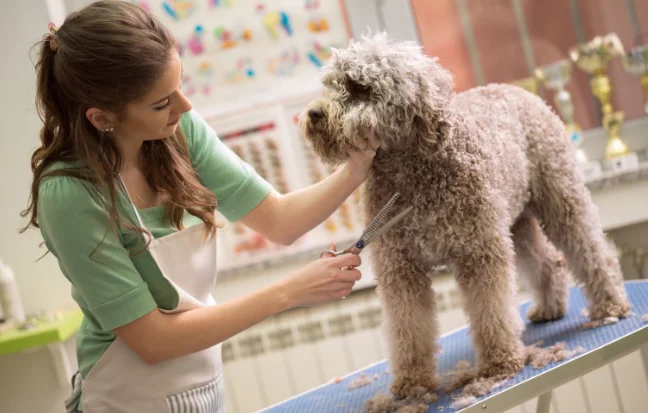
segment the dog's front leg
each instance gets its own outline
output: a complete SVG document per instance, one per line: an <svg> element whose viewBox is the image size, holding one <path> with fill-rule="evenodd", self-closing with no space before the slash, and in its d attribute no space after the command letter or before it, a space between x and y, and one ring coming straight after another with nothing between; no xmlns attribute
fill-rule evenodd
<svg viewBox="0 0 648 413"><path fill-rule="evenodd" d="M436 314L434 292L431 287L431 280L420 260L414 258L406 250L400 249L396 244L389 247L383 244L376 254L377 258L374 263L378 284L378 289L383 305L393 376L391 391L395 396L411 398L422 397L427 393L436 391L438 383L436 356L439 330Z"/></svg>
<svg viewBox="0 0 648 413"><path fill-rule="evenodd" d="M516 289L514 260L512 247L503 236L489 238L473 249L471 253L462 257L457 264L457 281L465 300L465 310L469 318L474 347L477 355L478 373L483 376L512 376L524 367L525 353L521 337L523 323L515 302Z"/></svg>

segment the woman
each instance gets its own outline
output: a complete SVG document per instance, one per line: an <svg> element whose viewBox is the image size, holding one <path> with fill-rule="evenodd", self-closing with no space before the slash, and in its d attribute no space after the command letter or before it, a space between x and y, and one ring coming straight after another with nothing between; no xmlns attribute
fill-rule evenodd
<svg viewBox="0 0 648 413"><path fill-rule="evenodd" d="M342 269L361 264L357 255L321 258L274 284L246 296L216 306L210 294L216 280L214 211L218 209L229 221L239 221L273 241L287 245L323 221L364 181L379 143L371 135L340 170L319 183L294 193L279 195L245 163L225 147L180 91L182 68L171 33L139 7L123 1L101 1L69 15L59 30L51 26L41 45L37 71L37 102L44 124L41 135L42 146L32 156L34 179L30 204L26 212L32 226L39 227L48 250L57 257L62 272L72 285L72 294L85 316L78 337L77 352L79 372L74 379L74 392L66 403L69 412L101 413L182 411L224 412L220 346L223 341L277 313L293 307L321 304L348 295L361 274L355 269Z"/></svg>

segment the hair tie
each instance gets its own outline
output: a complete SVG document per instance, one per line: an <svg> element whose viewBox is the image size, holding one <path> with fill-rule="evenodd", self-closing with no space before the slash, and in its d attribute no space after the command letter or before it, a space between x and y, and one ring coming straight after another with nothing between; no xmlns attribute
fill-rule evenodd
<svg viewBox="0 0 648 413"><path fill-rule="evenodd" d="M56 52L58 48L57 40L55 35L57 31L58 30L53 22L49 22L48 27L49 33L48 33L43 36L43 40L48 41L50 47L52 51Z"/></svg>

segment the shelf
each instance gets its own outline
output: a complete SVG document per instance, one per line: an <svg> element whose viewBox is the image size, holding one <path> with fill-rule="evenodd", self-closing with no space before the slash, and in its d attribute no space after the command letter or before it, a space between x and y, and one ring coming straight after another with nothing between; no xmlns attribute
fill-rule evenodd
<svg viewBox="0 0 648 413"><path fill-rule="evenodd" d="M64 342L67 340L79 330L83 316L80 310L66 312L60 319L49 321L40 322L32 328L25 330L20 330L17 328L12 328L0 334L0 355L18 352L33 348L45 346L51 344Z"/></svg>

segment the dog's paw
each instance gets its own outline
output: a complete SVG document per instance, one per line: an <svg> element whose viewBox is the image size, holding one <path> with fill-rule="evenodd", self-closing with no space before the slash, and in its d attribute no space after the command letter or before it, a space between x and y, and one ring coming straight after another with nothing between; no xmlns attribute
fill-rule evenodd
<svg viewBox="0 0 648 413"><path fill-rule="evenodd" d="M511 353L496 360L492 360L483 364L478 367L478 376L487 378L494 377L501 379L512 377L521 371L524 367L526 360L526 356L524 351L520 350L512 354Z"/></svg>
<svg viewBox="0 0 648 413"><path fill-rule="evenodd" d="M532 306L527 313L527 318L533 323L542 323L557 320L563 317L566 313L567 303L557 300L550 303L539 303Z"/></svg>
<svg viewBox="0 0 648 413"><path fill-rule="evenodd" d="M631 309L631 303L625 299L619 299L600 303L597 303L590 307L589 314L590 312L590 319L595 320L601 320L610 317L623 318L627 317Z"/></svg>
<svg viewBox="0 0 648 413"><path fill-rule="evenodd" d="M393 395L400 398L421 400L419 399L425 399L427 395L435 393L438 387L439 382L439 378L437 375L427 376L421 376L417 377L405 374L405 375L399 377L395 377L391 385L390 390Z"/></svg>

